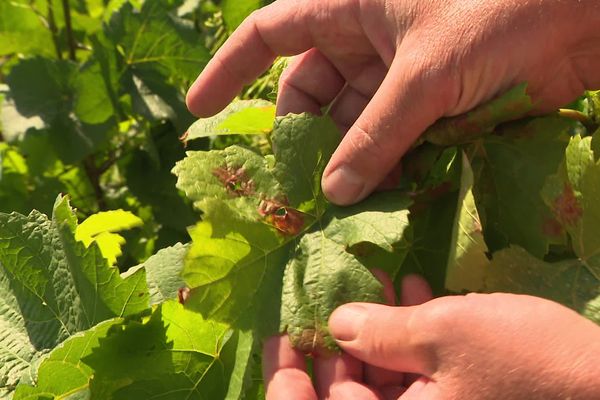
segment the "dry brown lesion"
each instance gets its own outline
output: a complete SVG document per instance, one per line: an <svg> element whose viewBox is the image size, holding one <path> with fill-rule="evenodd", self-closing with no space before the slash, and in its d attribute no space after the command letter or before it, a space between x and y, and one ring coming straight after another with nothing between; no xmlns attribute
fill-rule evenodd
<svg viewBox="0 0 600 400"><path fill-rule="evenodd" d="M325 333L321 330L312 327L310 328L305 328L299 336L291 338L291 341L294 348L309 356L322 357L328 357L336 354L336 351L328 348L325 338Z"/></svg>
<svg viewBox="0 0 600 400"><path fill-rule="evenodd" d="M263 217L265 221L274 227L280 232L286 235L295 236L300 233L304 225L304 217L301 212L289 206L287 200L267 199L263 199L260 203L258 209L259 214Z"/></svg>
<svg viewBox="0 0 600 400"><path fill-rule="evenodd" d="M562 192L554 201L553 208L557 218L564 226L576 226L583 214L583 210L576 197L573 188L569 184L565 184Z"/></svg>
<svg viewBox="0 0 600 400"><path fill-rule="evenodd" d="M190 295L191 290L187 287L182 287L178 289L178 300L180 304L184 305L187 301Z"/></svg>
<svg viewBox="0 0 600 400"><path fill-rule="evenodd" d="M248 177L243 167L220 167L213 170L213 174L224 186L231 197L251 196L255 191L255 184L253 180Z"/></svg>

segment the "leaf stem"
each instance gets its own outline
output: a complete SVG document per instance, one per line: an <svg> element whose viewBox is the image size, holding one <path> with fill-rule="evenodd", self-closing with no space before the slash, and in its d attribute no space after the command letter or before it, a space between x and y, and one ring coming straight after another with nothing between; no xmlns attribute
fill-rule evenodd
<svg viewBox="0 0 600 400"><path fill-rule="evenodd" d="M576 110L570 109L559 109L558 114L559 116L577 121L583 124L586 129L591 133L595 131L597 127L593 120L589 116L582 112Z"/></svg>

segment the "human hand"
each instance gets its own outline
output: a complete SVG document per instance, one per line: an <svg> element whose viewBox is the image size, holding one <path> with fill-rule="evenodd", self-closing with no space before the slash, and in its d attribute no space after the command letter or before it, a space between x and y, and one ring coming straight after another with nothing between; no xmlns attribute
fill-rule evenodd
<svg viewBox="0 0 600 400"><path fill-rule="evenodd" d="M379 399L381 394L386 399L395 399L416 379L415 375L381 369L365 363L347 354L342 354L329 357L314 356L313 363L314 386L306 371L305 357L300 351L293 349L287 335L269 338L264 345L263 362L263 372L267 395L267 400L327 399ZM432 299L431 289L423 279L417 276L408 276L403 280L400 302L405 306L420 304ZM372 271L383 284L386 302L391 305L395 304L395 295L393 284L388 275L380 271Z"/></svg>
<svg viewBox="0 0 600 400"><path fill-rule="evenodd" d="M464 399L597 399L600 392L600 370L597 364L600 354L600 328L572 311L556 303L535 297L500 293L496 294L475 294L439 298L413 307L392 307L373 304L355 303L339 307L330 318L329 327L345 354L328 359L314 359L315 389L305 371L303 355L292 349L286 337L271 338L266 344L264 362L267 399L355 399L359 400ZM403 282L402 303L407 304L420 304L431 298L431 292L424 280L413 276ZM390 284L383 280L389 298ZM413 373L421 376L416 382Z"/></svg>
<svg viewBox="0 0 600 400"><path fill-rule="evenodd" d="M343 205L355 202L367 196L388 174L421 133L440 117L460 114L522 82L528 82L528 91L536 105L536 112L549 111L576 98L583 90L600 87L600 34L596 27L600 14L600 2L593 0L566 1L552 0L529 1L519 0L344 0L335 1L279 0L251 15L220 49L188 92L187 105L194 114L204 117L217 113L247 84L269 67L276 55L299 55L281 78L277 113L304 112L319 113L321 108L333 102L330 114L344 132L345 137L326 168L322 184L324 192L332 202Z"/></svg>

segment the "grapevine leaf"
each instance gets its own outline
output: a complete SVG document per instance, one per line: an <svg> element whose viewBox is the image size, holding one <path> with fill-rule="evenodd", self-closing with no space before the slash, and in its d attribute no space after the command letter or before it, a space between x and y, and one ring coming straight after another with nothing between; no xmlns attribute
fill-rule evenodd
<svg viewBox="0 0 600 400"><path fill-rule="evenodd" d="M176 76L184 82L191 82L210 58L208 51L198 43L198 36L192 25L170 13L166 2L157 0L148 0L143 3L141 10L136 10L130 2L125 3L118 13L114 13L107 30L108 38L120 48L120 53L124 55L124 60L129 69L134 72L153 70L163 76Z"/></svg>
<svg viewBox="0 0 600 400"><path fill-rule="evenodd" d="M561 230L555 228L556 224L555 219L540 194L546 179L556 172L563 158L569 137L574 128L573 122L556 117L545 117L518 124L503 131L503 135L491 135L484 140L482 150L483 171L476 184L475 196L482 209L486 237L493 252L512 244L518 245L539 258L543 257L548 251L549 244L563 242Z"/></svg>
<svg viewBox="0 0 600 400"><path fill-rule="evenodd" d="M266 329L276 329L278 306L267 307L268 302L275 303L272 293L276 293L286 261L292 247L289 239L284 237L268 225L257 220L252 220L240 214L226 203L215 200L207 200L204 205L204 220L191 230L192 243L182 277L191 289L191 295L187 305L202 312L206 318L213 318L233 323L257 304L261 307ZM243 328L251 328L252 321L243 320L238 324Z"/></svg>
<svg viewBox="0 0 600 400"><path fill-rule="evenodd" d="M587 106L589 116L596 124L600 124L600 91L590 91L586 93Z"/></svg>
<svg viewBox="0 0 600 400"><path fill-rule="evenodd" d="M63 113L68 112L70 103L74 100L75 94L72 87L72 81L76 68L75 64L65 60L53 60L38 57L22 60L12 68L6 79L12 97L19 112L25 117L40 116L45 122L50 123Z"/></svg>
<svg viewBox="0 0 600 400"><path fill-rule="evenodd" d="M112 113L112 106L105 88L95 76L93 69L80 75L74 62L62 60L52 60L38 57L22 60L12 68L7 80L10 90L10 96L18 112L25 118L40 117L49 135L51 145L64 163L75 163L94 151L105 142L110 132L114 127L114 121L107 119ZM22 136L25 132L13 131L13 136ZM21 129L29 129L33 125L21 124ZM101 98L101 104L94 107L94 102ZM85 121L102 123L89 124ZM80 116L72 110L79 112Z"/></svg>
<svg viewBox="0 0 600 400"><path fill-rule="evenodd" d="M2 382L3 390L13 388L34 360L76 333L87 329L100 322L110 318L135 314L147 308L148 298L144 272L140 271L126 279L120 277L117 270L109 267L95 244L87 248L75 240L76 218L66 199L58 197L51 220L35 210L28 216L17 214L0 214L0 281L3 288L0 292L0 300L5 306L0 314L0 324L15 333L0 340L0 375L9 380Z"/></svg>
<svg viewBox="0 0 600 400"><path fill-rule="evenodd" d="M143 263L140 267L145 269L151 304L159 304L169 299L177 299L179 289L185 286L185 282L179 277L184 265L184 260L190 246L179 243L171 247L160 250ZM137 267L133 267L131 272L127 271L126 276L137 270Z"/></svg>
<svg viewBox="0 0 600 400"><path fill-rule="evenodd" d="M334 124L326 117L317 118L304 114L278 119L271 137L274 149L275 164L248 149L233 147L220 151L190 153L174 170L179 177L178 184L203 212L203 220L190 231L193 240L182 276L192 291L187 305L208 317L259 330L259 335L274 332L278 327L289 332L292 341L305 351L319 351L332 344L326 329L327 317L337 305L351 301L382 301L382 287L353 252L356 246L366 242L389 252L395 251L395 245L402 240L408 223L407 199L397 193L377 195L348 210L329 205L321 192L320 181L323 169L340 139ZM285 268L284 293L282 298L282 275Z"/></svg>
<svg viewBox="0 0 600 400"><path fill-rule="evenodd" d="M104 122L114 115L114 110L110 95L106 87L101 71L101 64L94 62L90 62L83 67L74 77L73 86L75 93L73 108L75 113L79 120L87 124L99 124Z"/></svg>
<svg viewBox="0 0 600 400"><path fill-rule="evenodd" d="M185 157L185 152L172 129L153 130L149 139L157 149L157 159L153 158L148 152L138 149L134 150L129 161L124 168L124 173L128 187L132 194L144 204L150 206L155 221L162 226L156 242L157 248L169 246L177 242L186 242L190 239L185 230L198 219L191 206L178 191L174 190L176 179L170 172L175 163ZM153 179L148 179L149 175Z"/></svg>
<svg viewBox="0 0 600 400"><path fill-rule="evenodd" d="M438 145L449 146L469 142L481 137L493 131L495 127L502 123L518 119L527 115L533 108L533 104L530 97L526 92L527 84L522 84L515 87L499 97L479 106L473 110L465 114L455 117L443 119L437 122L425 132L423 136L425 140Z"/></svg>
<svg viewBox="0 0 600 400"><path fill-rule="evenodd" d="M95 214L89 217L77 226L75 233L75 239L82 242L88 247L92 242L96 242L103 256L108 261L109 265L114 265L118 256L122 254L121 246L125 243L125 239L121 236L114 233L120 231L142 226L144 221L130 212L121 210L113 210Z"/></svg>
<svg viewBox="0 0 600 400"><path fill-rule="evenodd" d="M414 204L410 209L410 229L406 237L405 244L407 253L400 269L400 274L394 276L395 285L400 286L402 277L411 273L415 273L425 277L436 294L445 294L445 275L452 243L453 229L459 204L455 188L460 187L462 159L456 148L449 148L441 152L429 150L407 159L405 165L407 172L415 175L417 191L413 193ZM410 171L416 164L417 170Z"/></svg>
<svg viewBox="0 0 600 400"><path fill-rule="evenodd" d="M148 321L131 320L112 328L105 337L100 338L99 343L82 361L94 370L94 374L89 387L96 398L127 399L146 399L154 396L167 399L216 399L224 397L230 373L230 367L224 364L220 357L224 347L228 346L231 335L230 329L225 325L202 319L199 314L186 310L177 301L167 301L154 311Z"/></svg>
<svg viewBox="0 0 600 400"><path fill-rule="evenodd" d="M41 363L38 370L38 377L36 386L23 384L18 386L14 399L48 398L79 398L144 399L154 396L172 399L188 398L193 399L218 398L240 398L244 387L244 375L253 347L253 336L234 333L225 325L205 320L198 314L185 310L178 302L166 301L154 310L149 318L109 319L84 332L76 334L54 349Z"/></svg>
<svg viewBox="0 0 600 400"><path fill-rule="evenodd" d="M472 190L474 181L473 172L467 156L462 154L462 172L461 185L458 197L458 205L453 228L452 239L446 274L446 288L455 292L460 292L464 290L477 291L482 289L487 266L489 261L485 254L488 250L484 240L481 223Z"/></svg>
<svg viewBox="0 0 600 400"><path fill-rule="evenodd" d="M230 367L229 384L225 400L237 400L241 398L246 398L245 394L252 383L252 373L256 370L261 371L261 369L256 367L256 337L254 331L236 331L223 350L220 357L224 364Z"/></svg>
<svg viewBox="0 0 600 400"><path fill-rule="evenodd" d="M328 332L327 323L329 315L340 305L354 300L357 293L361 293L362 301L373 302L381 302L381 283L372 279L372 275L362 264L360 259L346 250L359 244L367 242L390 252L394 252L394 245L403 239L404 231L408 224L408 199L397 193L391 192L373 196L357 206L349 208L331 207L320 222L319 228L302 236L293 256L286 267L282 297L281 326L280 330L287 331L294 346L307 353L334 346L331 337L323 334Z"/></svg>
<svg viewBox="0 0 600 400"><path fill-rule="evenodd" d="M15 53L27 54L50 55L54 55L54 47L51 40L51 36L48 32L43 20L35 11L33 7L23 4L18 4L12 1L4 1L0 3L0 56L9 55Z"/></svg>
<svg viewBox="0 0 600 400"><path fill-rule="evenodd" d="M547 263L536 258L520 247L515 246L496 252L489 267L486 279L486 291L491 292L497 291L532 295L552 300L565 305L579 312L583 312L589 301L594 299L600 295L600 282L579 259L567 260L554 263Z"/></svg>
<svg viewBox="0 0 600 400"><path fill-rule="evenodd" d="M198 208L202 209L202 202L208 198L213 198L247 204L246 210L254 216L256 205L261 196L272 199L281 193L281 188L272 171L268 168L269 164L263 157L248 149L237 146L231 146L223 150L219 150L208 152L188 152L187 157L176 165L173 171L178 177L177 185ZM248 203L249 198L255 201Z"/></svg>
<svg viewBox="0 0 600 400"><path fill-rule="evenodd" d="M230 32L233 32L251 12L260 8L265 4L265 0L224 0L221 5L224 20L226 25Z"/></svg>
<svg viewBox="0 0 600 400"><path fill-rule="evenodd" d="M186 285L180 275L184 267L184 259L189 250L189 245L178 244L173 247L161 250L157 254L146 261L142 266L146 271L152 304L158 304L168 299L177 298L179 290ZM236 331L223 350L220 359L227 365L231 367L231 372L226 398L231 400L240 398L250 384L249 379L253 369L255 352L256 334L250 330ZM190 301L196 300L192 297Z"/></svg>
<svg viewBox="0 0 600 400"><path fill-rule="evenodd" d="M295 117L277 119L274 129L279 133L272 136L273 153L277 162L273 170L275 176L280 183L290 205L317 218L324 213L327 202L321 190L321 175L331 155L339 143L340 137L336 127L332 120L327 118L313 118L308 113ZM323 132L320 137L316 137L318 132Z"/></svg>
<svg viewBox="0 0 600 400"><path fill-rule="evenodd" d="M135 9L131 2L126 2L120 10L113 15L103 38L95 41L95 47L103 51L103 71L105 78L114 79L110 66L116 62L111 57L111 53L121 54L119 62L126 66L120 75L122 88L131 96L134 111L151 120L170 119L181 133L193 122L191 116L186 108L181 87L188 86L208 61L210 57L209 51L199 44L200 38L192 24L170 13L168 4L159 0L144 1L140 10ZM104 49L107 45L113 49Z"/></svg>
<svg viewBox="0 0 600 400"><path fill-rule="evenodd" d="M200 119L192 124L182 139L187 142L198 138L207 137L218 135L227 135L240 134L247 135L266 134L271 133L275 119L275 106L270 102L263 100L241 100L230 103L224 110L212 117Z"/></svg>
<svg viewBox="0 0 600 400"><path fill-rule="evenodd" d="M110 329L123 322L121 318L114 318L100 323L87 331L75 334L57 347L41 362L37 371L37 381L35 386L22 383L16 389L13 400L25 399L66 398L71 396L75 398L90 399L89 382L93 374L93 370L80 360L90 355L93 349L99 345L99 339L105 337Z"/></svg>
<svg viewBox="0 0 600 400"><path fill-rule="evenodd" d="M600 163L597 159L592 148L592 137L586 137L574 136L567 147L564 163L560 168L558 174L548 178L543 190L544 199L554 214L559 224L571 237L574 252L588 269L596 278L600 279L600 185Z"/></svg>

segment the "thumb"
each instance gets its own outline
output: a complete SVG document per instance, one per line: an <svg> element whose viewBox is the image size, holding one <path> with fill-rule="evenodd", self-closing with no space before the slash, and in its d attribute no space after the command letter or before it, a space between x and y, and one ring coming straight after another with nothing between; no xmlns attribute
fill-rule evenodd
<svg viewBox="0 0 600 400"><path fill-rule="evenodd" d="M426 315L426 305L407 307L393 307L369 303L351 303L338 307L329 319L329 328L342 350L368 364L393 371L417 373L429 377L437 370L435 353L436 349L435 342L428 333L433 328L424 321L430 320Z"/></svg>
<svg viewBox="0 0 600 400"><path fill-rule="evenodd" d="M332 157L324 173L322 181L323 191L329 200L339 205L349 205L366 197L379 185L422 132L444 114L455 92L447 90L450 82L449 73L439 66L431 67L420 57L411 57L401 53L393 62L386 77L374 96L355 123L348 131Z"/></svg>

